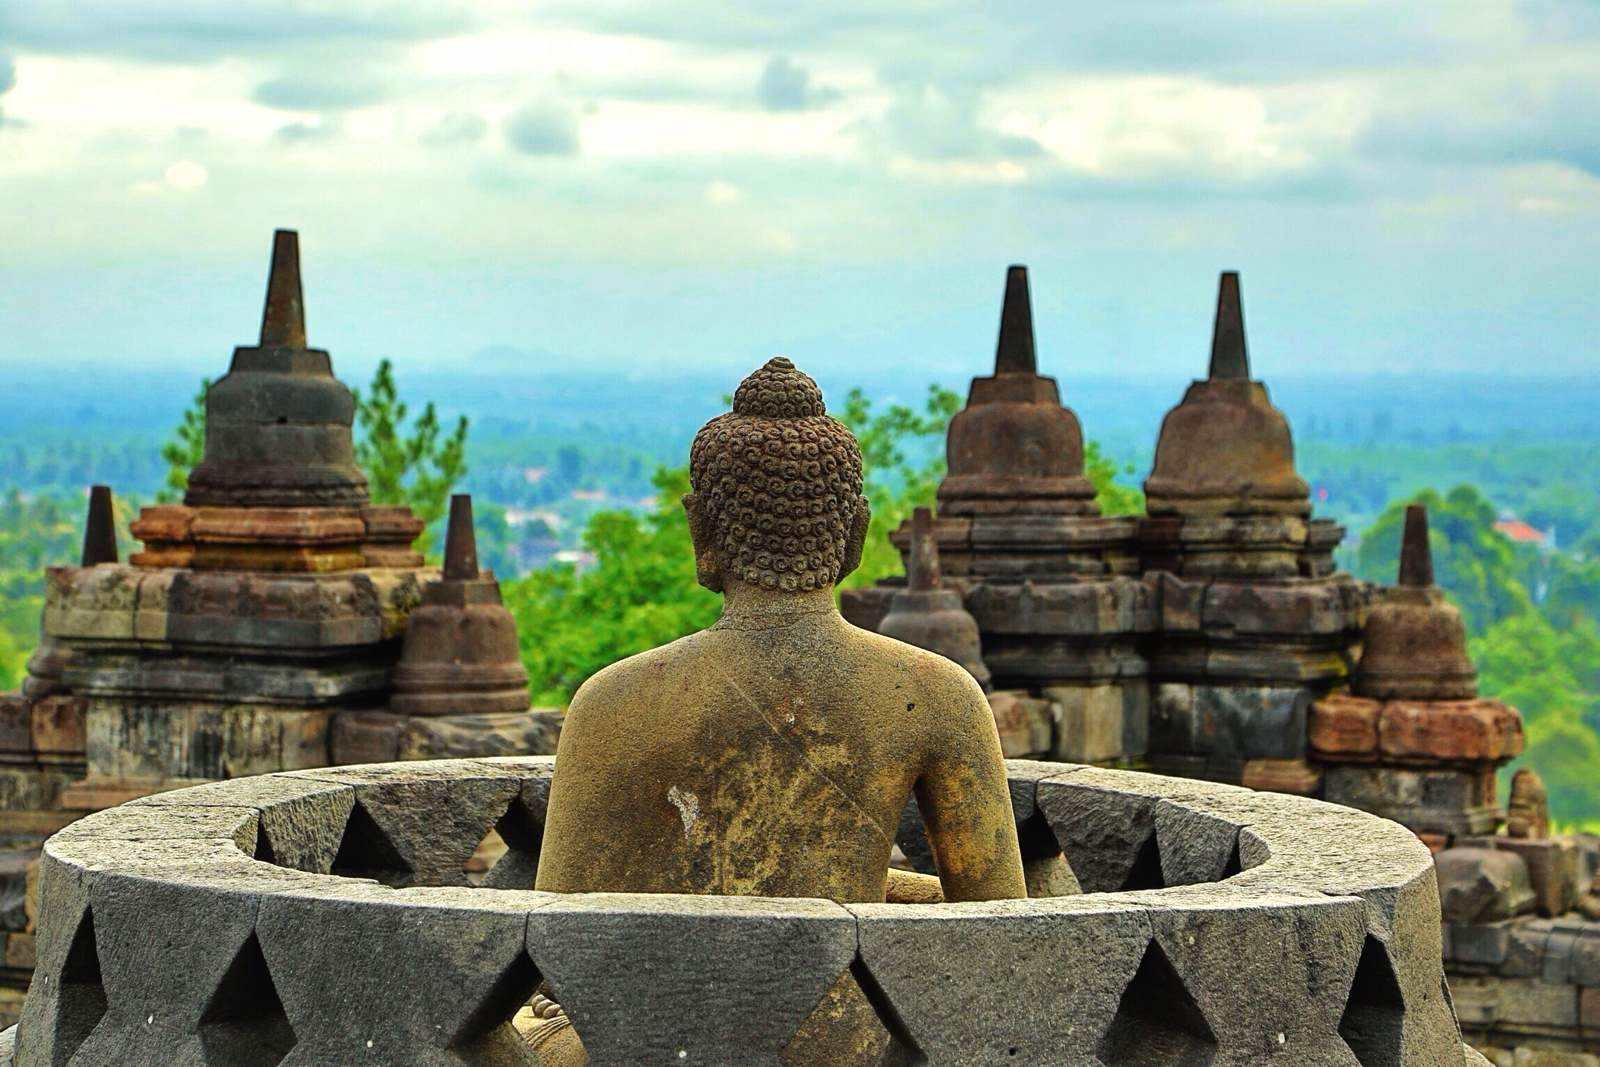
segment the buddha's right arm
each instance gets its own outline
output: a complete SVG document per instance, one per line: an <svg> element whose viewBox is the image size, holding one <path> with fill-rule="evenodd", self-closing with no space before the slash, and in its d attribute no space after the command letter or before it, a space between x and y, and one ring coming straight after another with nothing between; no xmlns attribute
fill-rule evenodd
<svg viewBox="0 0 1600 1067"><path fill-rule="evenodd" d="M961 682L940 709L942 725L916 786L917 799L947 901L1025 898L1027 894L1003 757L993 717L982 691L962 672Z"/></svg>

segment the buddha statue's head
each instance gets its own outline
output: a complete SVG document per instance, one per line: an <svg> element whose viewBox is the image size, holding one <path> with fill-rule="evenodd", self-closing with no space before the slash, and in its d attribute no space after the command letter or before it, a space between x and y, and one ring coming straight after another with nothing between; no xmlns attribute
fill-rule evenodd
<svg viewBox="0 0 1600 1067"><path fill-rule="evenodd" d="M692 446L690 464L691 491L684 500L696 556L697 578L707 588L721 593L730 580L773 592L796 593L830 588L859 565L870 514L869 504L862 494L863 474L859 445L848 428L827 413L817 384L786 358L773 358L743 381L735 393L732 412L713 419L698 431Z"/></svg>

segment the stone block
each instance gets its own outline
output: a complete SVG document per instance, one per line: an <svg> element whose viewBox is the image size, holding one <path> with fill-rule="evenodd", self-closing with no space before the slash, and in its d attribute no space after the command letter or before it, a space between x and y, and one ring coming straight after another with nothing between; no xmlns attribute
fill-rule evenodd
<svg viewBox="0 0 1600 1067"><path fill-rule="evenodd" d="M1208 583L1200 581L1187 581L1170 572L1158 571L1157 575L1160 609L1160 629L1166 633L1198 633L1202 627L1202 615Z"/></svg>
<svg viewBox="0 0 1600 1067"><path fill-rule="evenodd" d="M482 761L440 760L395 767L351 767L292 772L292 777L353 786L355 802L332 873L355 877L369 877L395 886L458 886L467 884L465 865L489 831L508 813L523 784L516 770Z"/></svg>
<svg viewBox="0 0 1600 1067"><path fill-rule="evenodd" d="M361 709L338 712L333 718L329 735L330 761L332 765L345 765L390 762L399 760L400 736L405 725L404 718L382 710Z"/></svg>
<svg viewBox="0 0 1600 1067"><path fill-rule="evenodd" d="M1362 986L1373 981L1358 967L1365 952L1382 952L1381 946L1367 935L1365 908L1356 898L1325 897L1314 902L1299 896L1266 894L1244 899L1217 886L1198 886L1166 893L1150 908L1155 944L1219 1047L1231 1053L1227 1062L1326 1065L1349 1063L1347 1041L1363 1052L1363 1041L1350 1032L1350 1005L1365 1003ZM1417 1043L1422 1049L1458 1039L1451 1019L1447 1028L1420 1009L1407 1022L1419 1031L1431 1026L1440 1031ZM1146 1031L1130 1047L1146 1051L1154 1035ZM1159 1020L1162 1007L1150 1005ZM1182 1011L1176 1003L1167 1012Z"/></svg>
<svg viewBox="0 0 1600 1067"><path fill-rule="evenodd" d="M1229 636L1243 634L1300 638L1311 635L1341 636L1356 629L1358 624L1341 593L1339 583L1300 580L1270 583L1217 580L1208 585L1203 607L1202 624L1207 631L1219 631Z"/></svg>
<svg viewBox="0 0 1600 1067"><path fill-rule="evenodd" d="M1052 687L1044 690L1055 720L1055 737L1052 758L1064 761L1082 763L1110 762L1124 757L1126 703L1122 685Z"/></svg>
<svg viewBox="0 0 1600 1067"><path fill-rule="evenodd" d="M1193 685L1190 752L1243 759L1303 759L1306 749L1306 719L1310 701L1309 691L1298 687L1215 685Z"/></svg>
<svg viewBox="0 0 1600 1067"><path fill-rule="evenodd" d="M1109 901L1077 896L1029 906L1007 901L936 906L849 905L860 921L860 960L928 1063L1006 1062L1037 1063L1094 1063L1098 1043L1117 1014L1124 991L1138 969L1152 938L1150 919L1141 911Z"/></svg>
<svg viewBox="0 0 1600 1067"><path fill-rule="evenodd" d="M1560 916L1574 909L1583 887L1580 881L1580 855L1574 842L1566 838L1522 839L1503 836L1494 838L1495 847L1521 856L1527 865L1539 913L1547 917Z"/></svg>
<svg viewBox="0 0 1600 1067"><path fill-rule="evenodd" d="M527 711L471 715L411 717L400 734L398 756L402 760L512 755L551 754L555 752L564 715L560 709L532 709Z"/></svg>
<svg viewBox="0 0 1600 1067"><path fill-rule="evenodd" d="M1468 762L1509 760L1522 752L1523 739L1520 715L1502 703L1489 700L1451 701L1426 701L1392 700L1382 706L1378 722L1380 752L1387 758L1401 760L1452 761Z"/></svg>
<svg viewBox="0 0 1600 1067"><path fill-rule="evenodd" d="M1582 928L1572 952L1571 979L1575 983L1588 988L1600 987L1600 925L1588 924Z"/></svg>
<svg viewBox="0 0 1600 1067"><path fill-rule="evenodd" d="M1503 977L1522 978L1538 977L1543 974L1545 966L1545 952L1553 929L1548 922L1525 918L1511 923L1511 934L1505 959L1498 969Z"/></svg>
<svg viewBox="0 0 1600 1067"><path fill-rule="evenodd" d="M1501 1026L1520 1028L1574 1028L1578 1022L1578 987L1567 984L1551 984L1539 979L1499 979L1497 1014L1497 1021Z"/></svg>
<svg viewBox="0 0 1600 1067"><path fill-rule="evenodd" d="M91 773L108 779L215 779L322 766L328 763L328 728L334 712L326 708L293 708L262 705L222 705L203 702L122 700L94 698L88 702L86 752Z"/></svg>
<svg viewBox="0 0 1600 1067"><path fill-rule="evenodd" d="M1322 758L1345 759L1364 759L1376 757L1378 747L1378 717L1381 703L1369 699L1336 693L1311 704L1308 725L1308 738L1311 750Z"/></svg>
<svg viewBox="0 0 1600 1067"><path fill-rule="evenodd" d="M650 1063L777 1064L784 1049L826 993L849 971L858 946L855 917L839 905L819 900L765 900L666 895L576 894L552 900L527 916L527 950L582 1038L591 1063Z"/></svg>
<svg viewBox="0 0 1600 1067"><path fill-rule="evenodd" d="M28 877L35 854L31 850L7 849L0 853L0 930L19 932L28 929Z"/></svg>
<svg viewBox="0 0 1600 1067"><path fill-rule="evenodd" d="M1600 1029L1600 988L1587 987L1580 990L1580 1024L1585 1030Z"/></svg>
<svg viewBox="0 0 1600 1067"><path fill-rule="evenodd" d="M86 702L78 697L61 695L43 697L34 702L30 710L31 737L34 751L42 753L81 755L85 752L86 733L85 724Z"/></svg>
<svg viewBox="0 0 1600 1067"><path fill-rule="evenodd" d="M1483 924L1463 923L1452 923L1448 928L1449 958L1453 963L1487 967L1495 969L1505 962L1509 952L1512 936L1511 922L1503 921Z"/></svg>
<svg viewBox="0 0 1600 1067"><path fill-rule="evenodd" d="M1150 706L1149 725L1149 751L1164 754L1194 754L1199 752L1200 735L1195 710L1195 690L1193 686L1181 683L1160 683L1155 686Z"/></svg>
<svg viewBox="0 0 1600 1067"><path fill-rule="evenodd" d="M1247 788L1268 792L1287 793L1304 796L1316 796L1321 790L1322 772L1302 759L1252 759L1243 761L1239 782Z"/></svg>
<svg viewBox="0 0 1600 1067"><path fill-rule="evenodd" d="M1454 837L1492 832L1500 816L1494 805L1494 785L1492 768L1481 772L1463 770L1334 765L1325 770L1323 799L1395 820L1417 832L1445 834Z"/></svg>
<svg viewBox="0 0 1600 1067"><path fill-rule="evenodd" d="M153 807L193 810L214 806L228 810L249 807L258 813L258 835L252 855L283 868L326 875L333 867L355 802L355 790L352 786L278 775L242 780L221 781L149 796L129 803L128 808Z"/></svg>
<svg viewBox="0 0 1600 1067"><path fill-rule="evenodd" d="M1010 691L990 692L988 699L994 716L1003 754L1008 758L1037 758L1051 753L1055 719L1050 702L1031 697L1026 692Z"/></svg>
<svg viewBox="0 0 1600 1067"><path fill-rule="evenodd" d="M1532 909L1534 899L1526 865L1520 858L1508 853L1488 849L1456 848L1439 853L1435 858L1443 917L1450 922L1471 924L1489 922L1515 917Z"/></svg>
<svg viewBox="0 0 1600 1067"><path fill-rule="evenodd" d="M48 637L84 640L131 640L134 636L134 619L139 573L135 568L111 563L87 568L51 568L47 575L46 599L42 630Z"/></svg>
<svg viewBox="0 0 1600 1067"><path fill-rule="evenodd" d="M6 967L22 970L32 970L36 965L36 937L31 933L20 931L7 932L5 943L4 963Z"/></svg>
<svg viewBox="0 0 1600 1067"><path fill-rule="evenodd" d="M540 971L529 959L524 940L528 912L548 899L529 892L494 892L437 888L393 892L380 887L344 888L338 896L276 894L262 897L255 928L263 963L275 982L283 1013L296 1039L293 1062L312 1064L401 1063L438 1067L462 1063L520 1064L528 1062L508 1021L539 985ZM628 1008L649 999L641 992Z"/></svg>
<svg viewBox="0 0 1600 1067"><path fill-rule="evenodd" d="M31 754L33 750L31 732L31 705L19 692L0 694L0 752L24 754Z"/></svg>

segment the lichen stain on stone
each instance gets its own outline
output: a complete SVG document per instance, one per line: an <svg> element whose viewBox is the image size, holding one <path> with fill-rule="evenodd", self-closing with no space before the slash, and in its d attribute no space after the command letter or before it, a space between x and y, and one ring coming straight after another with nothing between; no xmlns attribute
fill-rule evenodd
<svg viewBox="0 0 1600 1067"><path fill-rule="evenodd" d="M683 790L674 785L668 788L667 797L670 803L676 808L683 823L685 839L689 838L699 817L700 807L698 798L694 793Z"/></svg>

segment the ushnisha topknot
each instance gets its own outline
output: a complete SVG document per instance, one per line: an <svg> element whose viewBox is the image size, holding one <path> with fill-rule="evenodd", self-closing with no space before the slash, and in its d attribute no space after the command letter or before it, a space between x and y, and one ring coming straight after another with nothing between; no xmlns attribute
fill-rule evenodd
<svg viewBox="0 0 1600 1067"><path fill-rule="evenodd" d="M811 377L798 370L787 357L773 357L762 367L747 377L739 386L734 396L733 414L771 418L801 418L827 415L821 389Z"/></svg>
<svg viewBox="0 0 1600 1067"><path fill-rule="evenodd" d="M799 591L829 588L842 577L847 543L859 509L864 509L862 462L858 444L847 427L827 415L820 388L786 358L773 358L743 381L735 393L733 411L710 420L696 435L691 449L690 482L722 558L725 575L771 590Z"/></svg>

